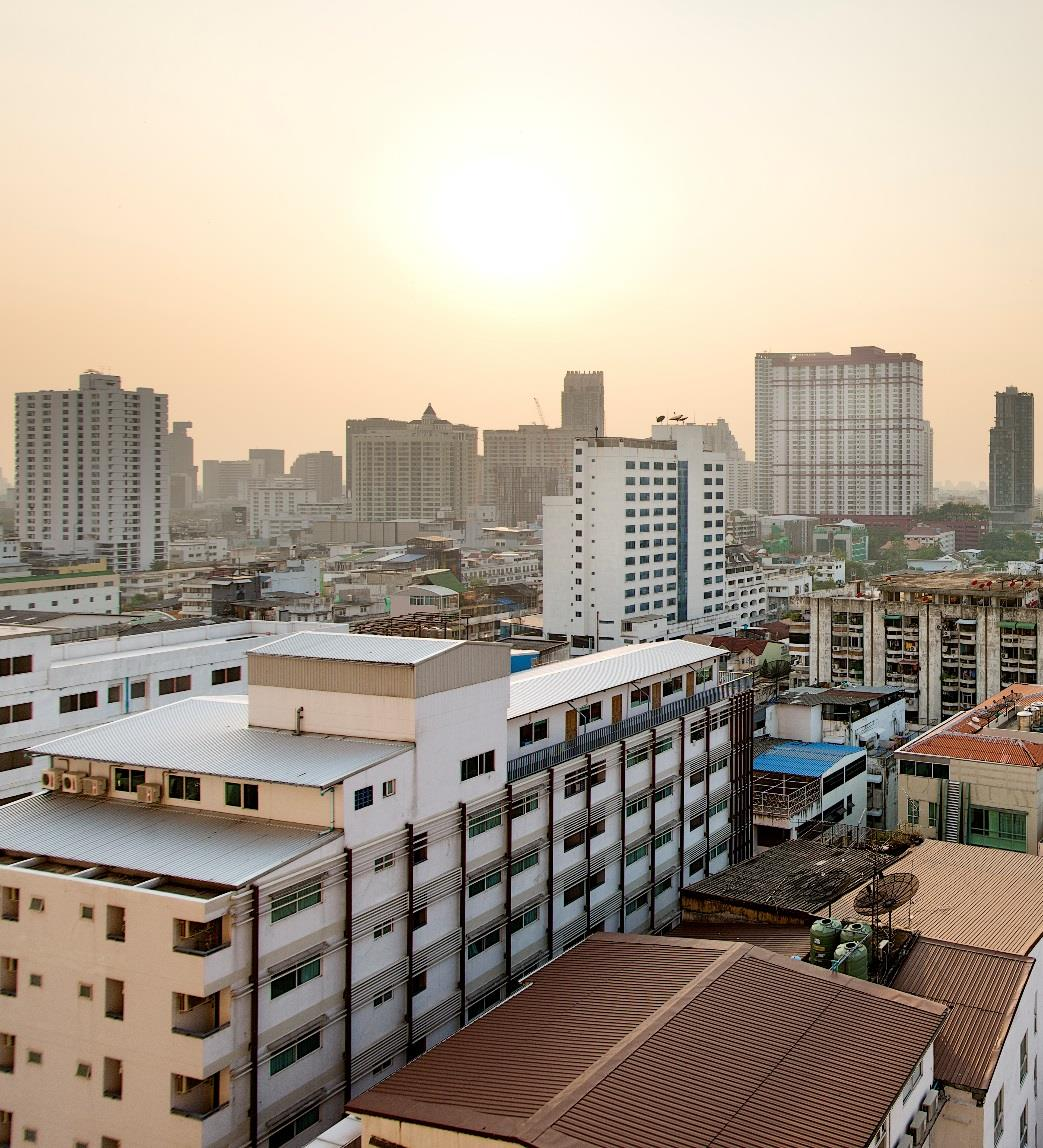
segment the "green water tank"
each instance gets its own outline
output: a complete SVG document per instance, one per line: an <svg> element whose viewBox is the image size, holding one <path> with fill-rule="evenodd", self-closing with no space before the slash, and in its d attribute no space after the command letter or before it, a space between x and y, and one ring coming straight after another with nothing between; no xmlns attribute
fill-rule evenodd
<svg viewBox="0 0 1043 1148"><path fill-rule="evenodd" d="M868 980L869 955L866 946L856 940L838 945L834 954L834 962L840 962L838 971L859 979Z"/></svg>
<svg viewBox="0 0 1043 1148"><path fill-rule="evenodd" d="M834 951L839 942L843 925L840 920L832 919L816 920L812 925L810 931L810 963L825 967L829 967L832 962Z"/></svg>
<svg viewBox="0 0 1043 1148"><path fill-rule="evenodd" d="M868 946L869 940L872 935L872 929L869 924L862 922L849 922L843 926L840 938L840 943L847 943L856 941Z"/></svg>

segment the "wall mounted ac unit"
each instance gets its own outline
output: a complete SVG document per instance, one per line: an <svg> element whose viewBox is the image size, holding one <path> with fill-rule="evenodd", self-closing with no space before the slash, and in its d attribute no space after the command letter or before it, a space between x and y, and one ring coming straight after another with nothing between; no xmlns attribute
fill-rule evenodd
<svg viewBox="0 0 1043 1148"><path fill-rule="evenodd" d="M62 778L67 771L63 769L55 769L51 768L42 772L41 779L41 783L45 789L53 791L59 791L62 787Z"/></svg>
<svg viewBox="0 0 1043 1148"><path fill-rule="evenodd" d="M149 783L141 784L136 787L136 796L139 801L148 804L152 804L160 802L162 797L162 788L157 784Z"/></svg>
<svg viewBox="0 0 1043 1148"><path fill-rule="evenodd" d="M926 1114L928 1124L936 1118L940 1105L940 1096L938 1090L931 1088L925 1095L920 1109Z"/></svg>
<svg viewBox="0 0 1043 1148"><path fill-rule="evenodd" d="M914 1145L921 1145L926 1138L927 1130L927 1119L926 1114L922 1111L918 1111L911 1119L908 1130L913 1139Z"/></svg>
<svg viewBox="0 0 1043 1148"><path fill-rule="evenodd" d="M84 772L67 772L62 776L61 783L61 789L63 793L76 794L82 793L84 780L89 776Z"/></svg>
<svg viewBox="0 0 1043 1148"><path fill-rule="evenodd" d="M107 791L108 782L106 778L100 777L88 777L83 780L82 791L84 795L94 797L104 797Z"/></svg>

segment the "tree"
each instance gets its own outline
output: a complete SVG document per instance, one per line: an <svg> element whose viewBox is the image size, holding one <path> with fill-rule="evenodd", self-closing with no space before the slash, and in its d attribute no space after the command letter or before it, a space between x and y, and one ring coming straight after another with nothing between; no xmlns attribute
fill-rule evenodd
<svg viewBox="0 0 1043 1148"><path fill-rule="evenodd" d="M787 685L792 668L792 662L784 658L779 658L764 662L758 667L757 674L763 681L774 684L772 699L777 699L782 681L786 681Z"/></svg>
<svg viewBox="0 0 1043 1148"><path fill-rule="evenodd" d="M1038 561L1039 549L1029 533L1019 532L1010 535L997 531L991 531L982 538L980 546L983 563L1001 565L1009 561Z"/></svg>

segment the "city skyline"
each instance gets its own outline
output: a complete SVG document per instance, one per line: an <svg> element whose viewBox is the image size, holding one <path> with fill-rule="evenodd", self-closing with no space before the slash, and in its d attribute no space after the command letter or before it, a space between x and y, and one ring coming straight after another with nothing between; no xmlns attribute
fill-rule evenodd
<svg viewBox="0 0 1043 1148"><path fill-rule="evenodd" d="M1043 29L1040 9L1015 2L958 11L933 3L873 7L660 5L653 20L637 8L533 7L523 26L481 6L390 5L297 12L279 5L168 9L53 3L9 12L2 52L11 148L23 158L5 187L9 390L63 389L90 366L171 396L172 418L194 421L198 457L242 457L251 442L279 441L289 455L340 447L336 427L348 413L410 419L430 401L444 418L494 428L532 420L534 393L548 409L568 368L603 368L613 433L641 434L656 414L678 409L700 422L724 417L752 455L754 354L869 344L916 352L925 364L925 415L936 427L936 478L985 477L992 393L1010 383L1032 389L1040 161L1024 148L1041 82L1029 56ZM0 465L10 475L12 403L0 395ZM255 398L285 390L302 412ZM849 77L872 74L885 82L853 85Z"/></svg>

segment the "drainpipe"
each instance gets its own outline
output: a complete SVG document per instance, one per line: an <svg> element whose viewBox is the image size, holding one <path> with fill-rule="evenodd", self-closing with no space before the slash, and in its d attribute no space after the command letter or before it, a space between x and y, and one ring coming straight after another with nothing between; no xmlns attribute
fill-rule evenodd
<svg viewBox="0 0 1043 1148"><path fill-rule="evenodd" d="M251 885L253 919L251 940L250 1055L250 1109L249 1113L250 1143L255 1146L258 1142L259 1103L258 1088L259 1069L258 1064L259 1042L259 1006L260 928L261 924L260 905L260 893L258 885Z"/></svg>
<svg viewBox="0 0 1043 1148"><path fill-rule="evenodd" d="M352 853L350 848L344 848L345 866L345 919L344 928L345 950L345 986L344 990L345 1024L345 1037L343 1065L345 1077L345 1096L350 1098L352 1077L352 1009L353 941L352 916L353 908L353 882Z"/></svg>

